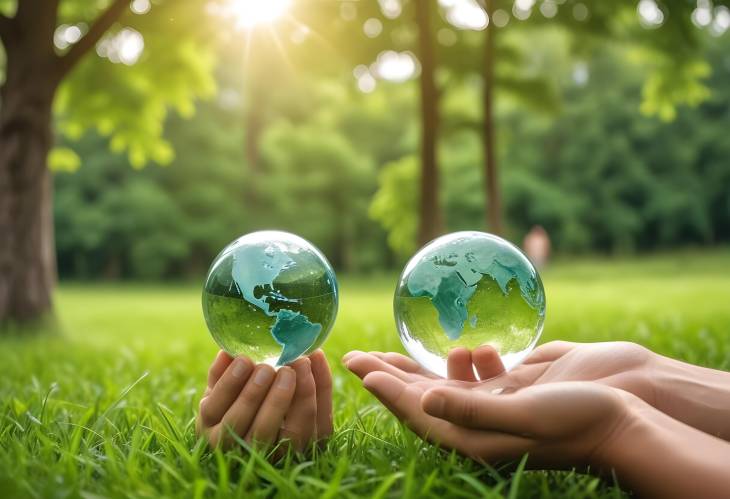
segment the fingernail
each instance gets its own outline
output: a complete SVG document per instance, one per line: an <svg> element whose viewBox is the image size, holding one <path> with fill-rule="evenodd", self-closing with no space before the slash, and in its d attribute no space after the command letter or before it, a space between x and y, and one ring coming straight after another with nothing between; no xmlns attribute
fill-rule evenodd
<svg viewBox="0 0 730 499"><path fill-rule="evenodd" d="M363 378L363 386L377 397L382 400L390 402L395 402L399 397L403 395L404 390L407 389L406 384L393 376L383 372L376 371L366 374Z"/></svg>
<svg viewBox="0 0 730 499"><path fill-rule="evenodd" d="M264 367L258 370L254 378L254 383L260 386L265 385L270 383L273 376L273 371L269 368Z"/></svg>
<svg viewBox="0 0 730 499"><path fill-rule="evenodd" d="M281 368L277 376L276 386L281 389L289 389L294 383L296 376L294 371L288 368Z"/></svg>
<svg viewBox="0 0 730 499"><path fill-rule="evenodd" d="M425 395L424 406L424 410L430 414L436 416L443 414L446 402L445 398L441 394L437 393L428 393Z"/></svg>
<svg viewBox="0 0 730 499"><path fill-rule="evenodd" d="M364 352L356 350L349 352L343 356L342 361L345 364L353 357L360 354L364 353Z"/></svg>
<svg viewBox="0 0 730 499"><path fill-rule="evenodd" d="M233 363L232 374L234 378L241 378L246 373L248 366L244 359L240 358L236 358Z"/></svg>

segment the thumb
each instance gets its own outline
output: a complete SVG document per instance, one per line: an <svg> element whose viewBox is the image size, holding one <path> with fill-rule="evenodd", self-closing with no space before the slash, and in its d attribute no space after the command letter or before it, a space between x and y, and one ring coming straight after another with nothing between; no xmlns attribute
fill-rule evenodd
<svg viewBox="0 0 730 499"><path fill-rule="evenodd" d="M529 407L529 401L518 393L503 395L493 395L454 386L433 388L427 391L421 396L421 405L423 410L430 415L450 422L456 425L468 428L496 431L522 435L527 434L533 434L535 412Z"/></svg>

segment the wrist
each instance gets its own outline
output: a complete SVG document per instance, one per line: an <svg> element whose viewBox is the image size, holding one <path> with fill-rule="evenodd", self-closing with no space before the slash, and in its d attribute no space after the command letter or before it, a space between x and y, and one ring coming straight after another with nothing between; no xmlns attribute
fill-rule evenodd
<svg viewBox="0 0 730 499"><path fill-rule="evenodd" d="M658 410L682 422L711 435L730 440L730 373L694 365L659 355L655 355L654 367L650 376L654 395L651 404Z"/></svg>
<svg viewBox="0 0 730 499"><path fill-rule="evenodd" d="M664 376L660 374L668 370L667 363L670 359L663 357L636 343L618 342L615 348L615 354L621 356L623 366L620 372L611 378L610 385L630 393L652 406L656 406L657 400L663 396Z"/></svg>
<svg viewBox="0 0 730 499"><path fill-rule="evenodd" d="M633 448L636 436L640 434L646 434L651 424L646 412L654 410L639 397L631 393L618 389L620 396L619 408L612 420L608 423L609 427L605 435L591 454L588 464L599 471L610 471L620 467L626 448Z"/></svg>
<svg viewBox="0 0 730 499"><path fill-rule="evenodd" d="M730 458L730 444L687 425L663 413L630 394L625 394L626 403L622 420L595 455L591 465L600 472L608 474L613 472L621 483L636 491L639 496L671 498L698 497L727 497L730 492L730 481L727 477L726 464Z"/></svg>

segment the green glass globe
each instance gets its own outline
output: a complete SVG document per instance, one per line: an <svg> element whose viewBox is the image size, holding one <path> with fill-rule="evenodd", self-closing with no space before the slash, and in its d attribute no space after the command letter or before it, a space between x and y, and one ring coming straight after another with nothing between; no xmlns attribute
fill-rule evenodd
<svg viewBox="0 0 730 499"><path fill-rule="evenodd" d="M317 349L326 339L335 321L338 305L338 286L333 269L322 253L313 245L299 236L281 231L261 231L244 235L225 247L212 263L205 282L202 299L203 311L209 331L219 346L233 356L246 355L256 362L264 362L276 366L285 365Z"/></svg>
<svg viewBox="0 0 730 499"><path fill-rule="evenodd" d="M506 369L510 370L524 359L534 347L541 333L545 316L545 295L541 280L534 266L518 248L502 238L482 232L457 232L436 239L425 246L410 259L400 277L394 299L394 309L397 326L402 343L410 355L425 368L440 376L446 377L446 359L449 351L456 347L465 347L472 350L482 345L491 345L497 350Z"/></svg>

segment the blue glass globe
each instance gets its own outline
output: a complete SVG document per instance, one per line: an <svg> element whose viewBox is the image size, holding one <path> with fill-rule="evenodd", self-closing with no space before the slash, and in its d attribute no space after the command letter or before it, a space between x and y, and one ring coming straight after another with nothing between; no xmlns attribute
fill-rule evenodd
<svg viewBox="0 0 730 499"><path fill-rule="evenodd" d="M212 263L205 282L202 300L204 316L210 333L219 346L231 355L245 355L256 361L278 366L287 364L317 349L326 339L335 321L338 305L338 287L334 271L324 255L313 245L301 237L281 231L259 231L242 236L225 247Z"/></svg>
<svg viewBox="0 0 730 499"><path fill-rule="evenodd" d="M502 238L482 232L457 232L440 237L427 244L410 259L400 277L394 299L394 309L397 326L402 343L410 355L425 368L438 375L445 377L447 372L446 359L450 350L456 347L465 347L472 350L482 345L491 345L497 350L506 369L510 370L524 359L534 347L541 333L545 316L545 294L541 280L534 266L518 248Z"/></svg>

